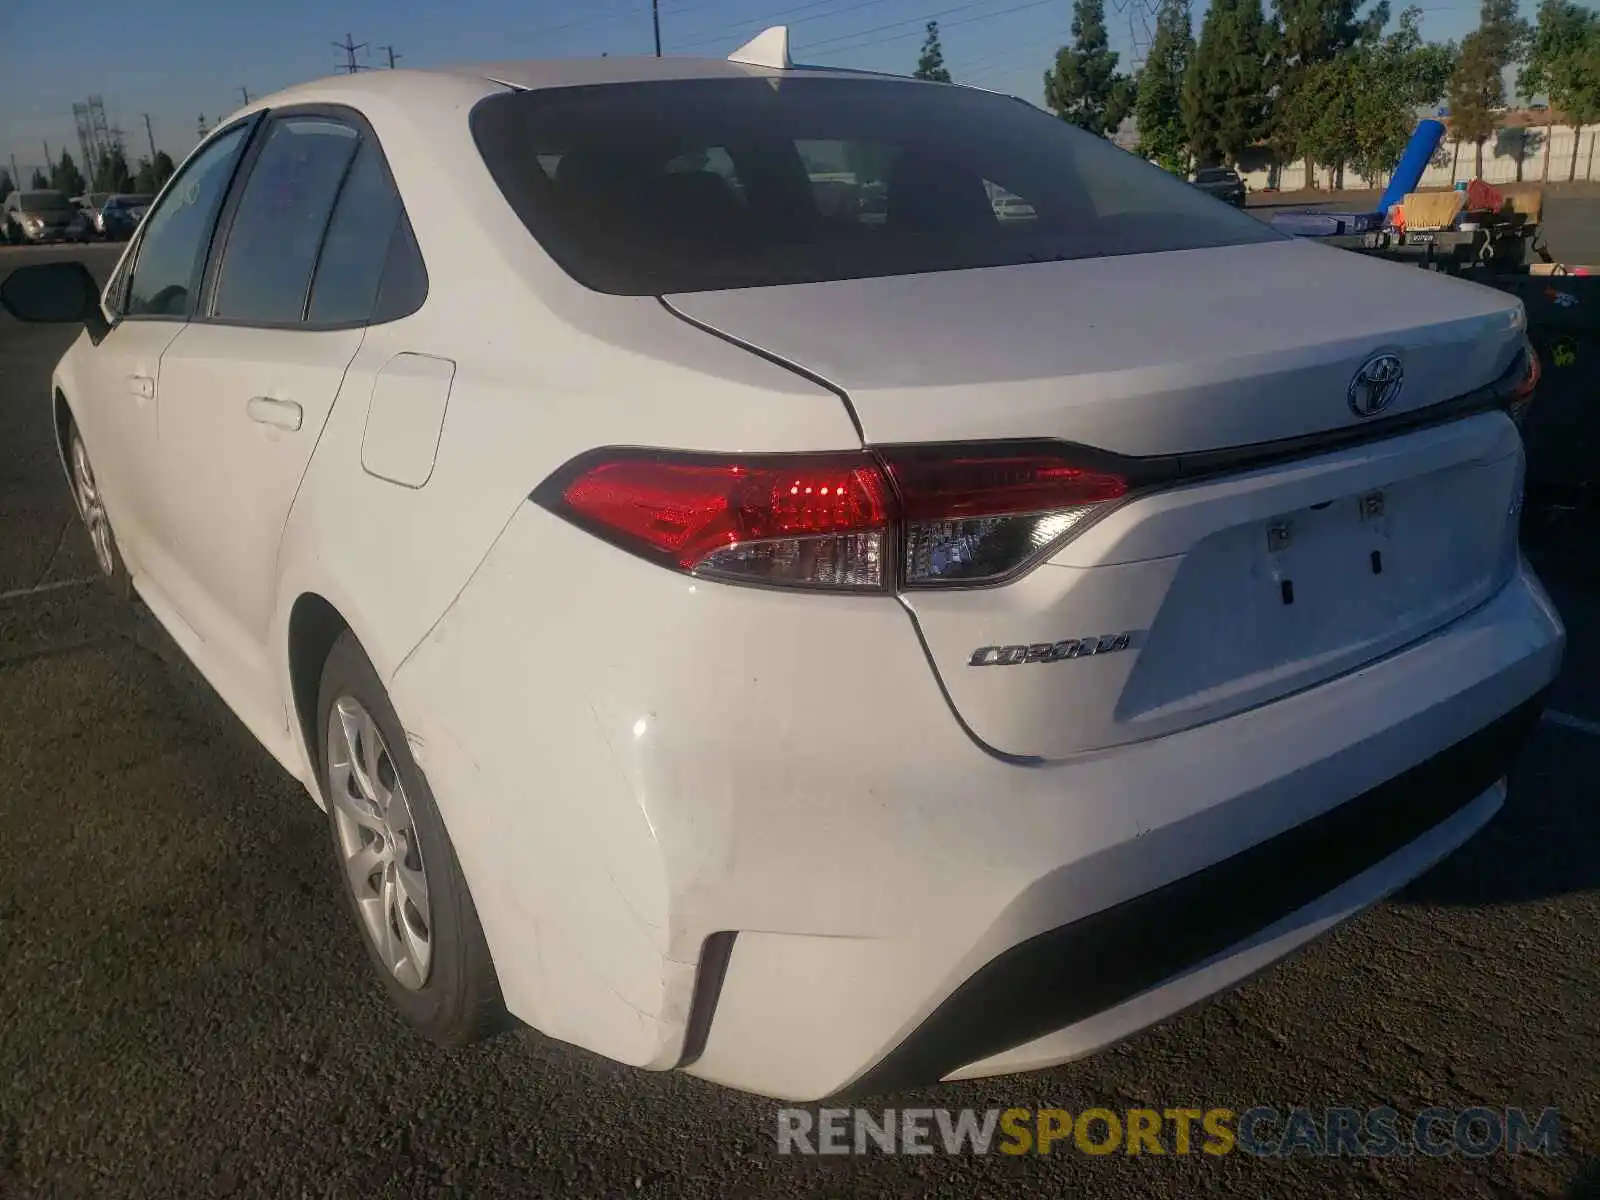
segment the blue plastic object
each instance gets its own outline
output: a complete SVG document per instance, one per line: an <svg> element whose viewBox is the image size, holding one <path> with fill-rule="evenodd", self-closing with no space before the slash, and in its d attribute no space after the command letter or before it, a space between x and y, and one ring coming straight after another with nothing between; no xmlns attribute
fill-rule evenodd
<svg viewBox="0 0 1600 1200"><path fill-rule="evenodd" d="M1391 206L1401 202L1406 194L1414 191L1444 135L1446 127L1438 120L1426 119L1419 123L1404 151L1379 204L1379 212L1386 214Z"/></svg>

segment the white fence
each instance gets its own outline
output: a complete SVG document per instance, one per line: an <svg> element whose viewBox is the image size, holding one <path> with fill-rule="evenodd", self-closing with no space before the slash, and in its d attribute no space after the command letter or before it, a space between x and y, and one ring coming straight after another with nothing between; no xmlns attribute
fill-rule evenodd
<svg viewBox="0 0 1600 1200"><path fill-rule="evenodd" d="M1488 183L1535 182L1600 179L1600 125L1591 125L1575 131L1570 127L1508 127L1497 131L1483 146L1483 177ZM1472 143L1453 143L1447 134L1417 187L1422 188L1447 188L1476 176L1476 148ZM1305 186L1305 165L1299 160L1281 169L1277 185L1283 191L1299 190ZM1252 192L1270 187L1270 177L1266 166L1240 172ZM1332 168L1320 165L1313 168L1314 187L1331 190L1339 183ZM1347 168L1342 185L1347 188L1383 187L1389 179L1366 180Z"/></svg>

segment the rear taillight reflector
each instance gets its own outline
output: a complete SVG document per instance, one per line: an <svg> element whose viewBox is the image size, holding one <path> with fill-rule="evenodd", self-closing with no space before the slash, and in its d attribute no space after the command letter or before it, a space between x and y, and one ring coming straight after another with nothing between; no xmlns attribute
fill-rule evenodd
<svg viewBox="0 0 1600 1200"><path fill-rule="evenodd" d="M1542 364L1537 352L1530 340L1525 339L1525 364L1523 377L1514 390L1507 407L1510 415L1518 425L1522 424L1533 402L1536 391L1542 375Z"/></svg>
<svg viewBox="0 0 1600 1200"><path fill-rule="evenodd" d="M538 501L577 524L634 553L691 573L750 583L849 590L890 590L898 582L909 587L969 586L1005 580L1033 564L1090 516L1128 493L1125 478L1075 464L1058 452L1028 448L900 447L868 453L734 457L623 450L597 451L568 464L534 494Z"/></svg>

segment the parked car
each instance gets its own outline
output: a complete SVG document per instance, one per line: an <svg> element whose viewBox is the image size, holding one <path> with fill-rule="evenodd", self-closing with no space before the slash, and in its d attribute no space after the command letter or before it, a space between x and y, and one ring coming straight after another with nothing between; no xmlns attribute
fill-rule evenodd
<svg viewBox="0 0 1600 1200"><path fill-rule="evenodd" d="M612 59L341 76L260 100L202 141L141 226L101 294L80 264L30 264L0 283L0 302L18 318L83 322L47 394L67 476L106 579L137 594L265 747L323 806L354 922L393 1002L430 1038L457 1045L520 1021L624 1062L803 1100L1044 1067L1083 1055L1231 986L1408 881L1471 838L1504 804L1506 774L1561 664L1565 631L1517 544L1523 452L1510 414L1534 383L1521 306L1508 295L1292 240L1089 132L985 91L790 65L783 33L769 31L732 61ZM823 138L889 162L881 222L820 218L803 153ZM716 149L749 187L737 198L725 172L667 169L688 151ZM985 181L1028 200L1037 221L998 220Z"/></svg>
<svg viewBox="0 0 1600 1200"><path fill-rule="evenodd" d="M148 210L153 200L153 196L138 194L117 194L108 196L98 215L97 229L106 239L121 240L131 237Z"/></svg>
<svg viewBox="0 0 1600 1200"><path fill-rule="evenodd" d="M99 214L102 207L111 194L106 192L92 192L71 198L71 202L82 214L87 230L92 234L100 234Z"/></svg>
<svg viewBox="0 0 1600 1200"><path fill-rule="evenodd" d="M1237 172L1230 168L1203 168L1195 172L1192 181L1194 186L1198 189L1238 207L1244 207L1246 200L1246 187Z"/></svg>
<svg viewBox="0 0 1600 1200"><path fill-rule="evenodd" d="M14 243L36 243L87 240L88 233L82 215L62 192L50 190L11 191L0 210L3 214L5 240Z"/></svg>

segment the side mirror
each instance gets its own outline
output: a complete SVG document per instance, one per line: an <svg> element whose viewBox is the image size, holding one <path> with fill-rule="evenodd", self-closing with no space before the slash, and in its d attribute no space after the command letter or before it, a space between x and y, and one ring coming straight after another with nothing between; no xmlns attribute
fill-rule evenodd
<svg viewBox="0 0 1600 1200"><path fill-rule="evenodd" d="M20 321L42 323L83 323L97 343L108 329L99 303L100 289L93 277L80 261L66 261L26 265L15 269L0 282L0 306Z"/></svg>

